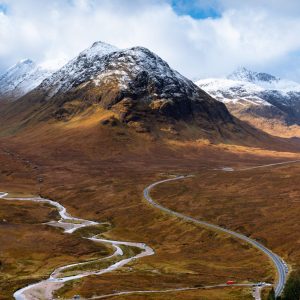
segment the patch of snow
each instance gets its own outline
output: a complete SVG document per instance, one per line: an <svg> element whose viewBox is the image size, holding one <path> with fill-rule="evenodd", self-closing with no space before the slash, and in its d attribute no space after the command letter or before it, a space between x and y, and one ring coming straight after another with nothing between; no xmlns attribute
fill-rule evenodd
<svg viewBox="0 0 300 300"><path fill-rule="evenodd" d="M258 95L265 90L263 88L253 83L244 81L237 81L230 79L212 79L206 79L195 82L199 87L218 100L225 103L240 104L245 101L254 105L261 105L270 106L271 104L266 101Z"/></svg>
<svg viewBox="0 0 300 300"><path fill-rule="evenodd" d="M73 86L81 84L97 70L99 66L99 62L102 57L118 50L118 48L108 44L101 42L95 42L91 47L83 51L51 76L44 81L41 85L41 89L48 91L48 97L52 97L59 92L65 92L73 87Z"/></svg>
<svg viewBox="0 0 300 300"><path fill-rule="evenodd" d="M296 82L284 79L281 79L269 74L250 71L245 68L240 68L226 78L212 78L200 80L195 82L199 87L218 100L226 104L243 105L246 103L253 105L268 106L274 106L281 105L288 107L292 107L300 102L300 84Z"/></svg>
<svg viewBox="0 0 300 300"><path fill-rule="evenodd" d="M51 75L53 71L39 65L29 59L25 59L20 61L16 64L7 70L4 74L0 76L0 97L15 100L26 94L38 86L46 78Z"/></svg>
<svg viewBox="0 0 300 300"><path fill-rule="evenodd" d="M141 78L142 81L151 82L152 95L154 96L167 98L172 96L180 98L188 96L192 99L198 97L199 89L189 80L170 68L168 64L155 54L143 47L136 47L120 50L112 46L99 42L82 52L41 84L39 88L45 92L49 99L59 93L65 93L76 87L82 88L82 84L86 82L92 82L96 87L104 83L111 83L118 84L120 90L130 90L135 82Z"/></svg>

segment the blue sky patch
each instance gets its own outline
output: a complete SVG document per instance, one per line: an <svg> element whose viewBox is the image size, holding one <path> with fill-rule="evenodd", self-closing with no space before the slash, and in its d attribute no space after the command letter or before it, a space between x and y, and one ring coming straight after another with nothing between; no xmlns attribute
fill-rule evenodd
<svg viewBox="0 0 300 300"><path fill-rule="evenodd" d="M205 0L204 1L198 0L171 0L171 4L175 12L179 15L188 15L195 19L200 19L213 18L213 19L221 17L221 11L218 10L218 1L216 0L207 1Z"/></svg>
<svg viewBox="0 0 300 300"><path fill-rule="evenodd" d="M7 8L8 8L6 4L0 2L0 12L3 12L5 15L7 12Z"/></svg>

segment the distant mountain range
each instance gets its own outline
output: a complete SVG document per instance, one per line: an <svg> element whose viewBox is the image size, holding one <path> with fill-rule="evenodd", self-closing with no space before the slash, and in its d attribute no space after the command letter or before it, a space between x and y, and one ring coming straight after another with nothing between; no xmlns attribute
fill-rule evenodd
<svg viewBox="0 0 300 300"><path fill-rule="evenodd" d="M101 42L95 42L91 47L83 51L58 70L47 69L28 59L21 61L12 67L0 77L0 102L7 102L6 110L1 112L4 120L19 118L24 123L28 123L53 119L65 121L94 105L115 113L120 122L133 126L140 132L149 132L156 122L166 122L170 124L175 120L195 123L205 132L216 131L219 135L230 124L234 124L233 131L242 132L241 125L228 111L238 118L247 122L261 129L265 129L266 122L277 122L285 126L296 125L300 124L300 84L292 81L281 79L269 74L253 72L244 68L240 68L226 78L204 79L194 83L169 67L167 63L154 53L143 47L135 47L128 49L119 49L114 46ZM256 126L263 121L264 126Z"/></svg>
<svg viewBox="0 0 300 300"><path fill-rule="evenodd" d="M197 85L218 100L226 104L227 108L235 115L240 118L249 120L252 118L263 118L267 120L277 120L286 125L300 125L300 84L296 82L278 78L272 75L265 73L260 73L251 71L244 68L240 68L226 78L216 78L200 80L196 82Z"/></svg>

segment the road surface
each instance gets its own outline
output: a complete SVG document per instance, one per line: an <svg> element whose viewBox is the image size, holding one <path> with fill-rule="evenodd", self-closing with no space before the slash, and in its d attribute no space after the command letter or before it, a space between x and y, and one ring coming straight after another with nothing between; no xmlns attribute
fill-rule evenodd
<svg viewBox="0 0 300 300"><path fill-rule="evenodd" d="M178 177L158 181L150 185L144 189L144 197L151 205L168 214L175 216L188 222L191 222L213 230L219 231L228 234L245 242L255 247L264 253L272 262L277 272L277 281L275 285L275 293L277 297L282 293L287 277L287 264L277 255L257 241L246 236L228 229L203 221L194 218L172 210L161 205L154 201L150 194L151 190L158 185L168 182L180 180L193 176L176 176ZM278 165L279 163L272 165Z"/></svg>

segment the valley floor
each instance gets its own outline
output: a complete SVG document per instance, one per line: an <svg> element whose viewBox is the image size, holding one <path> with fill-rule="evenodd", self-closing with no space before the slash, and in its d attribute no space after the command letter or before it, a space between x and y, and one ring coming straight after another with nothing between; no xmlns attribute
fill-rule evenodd
<svg viewBox="0 0 300 300"><path fill-rule="evenodd" d="M162 213L149 205L143 198L143 189L152 182L179 174L192 174L196 176L180 182L168 183L154 188L152 195L157 201L165 206L188 215L237 231L256 239L286 260L293 269L299 264L300 252L300 224L296 221L300 211L299 164L277 166L238 172L225 172L219 170L225 167L238 168L283 161L299 159L299 154L291 152L277 152L226 145L213 145L202 142L195 143L181 142L154 143L146 138L135 140L135 147L131 142L131 138L123 135L115 135L112 140L115 144L105 144L109 138L102 133L93 138L97 144L92 143L88 136L79 136L80 141L74 136L67 143L63 135L54 143L50 135L38 144L33 142L36 137L0 139L1 189L17 196L41 195L50 199L54 199L65 206L72 215L82 218L112 224L103 234L104 238L145 243L155 250L155 254L133 262L116 271L98 276L90 276L66 285L57 294L69 299L78 294L86 298L108 294L118 291L171 289L192 286L221 284L231 279L239 283L264 281L275 282L275 271L266 257L257 250L228 236L195 225ZM0 203L0 299L11 299L14 290L47 277L58 266L99 257L99 251L104 258L112 252L109 247L83 240L80 236L72 235L66 237L61 230L41 224L57 217L57 213L47 205L27 203ZM186 291L168 294L122 295L115 299L183 299L210 299L252 299L251 288L232 287L224 289ZM82 147L82 137L87 143Z"/></svg>

